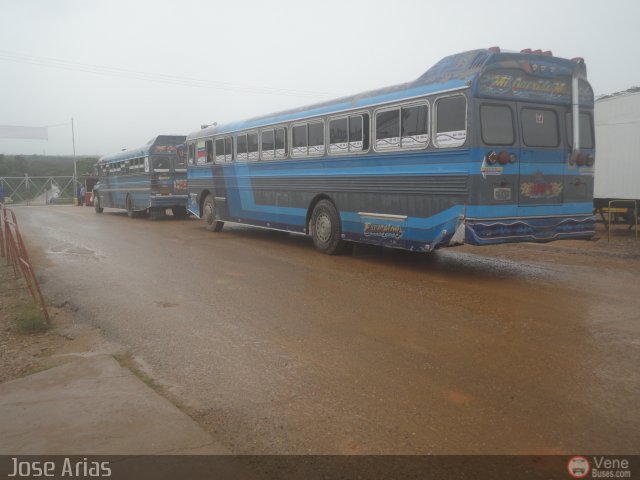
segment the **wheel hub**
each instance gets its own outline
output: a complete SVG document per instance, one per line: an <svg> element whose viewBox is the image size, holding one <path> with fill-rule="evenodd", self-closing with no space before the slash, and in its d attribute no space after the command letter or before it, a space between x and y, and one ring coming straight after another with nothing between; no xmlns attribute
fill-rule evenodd
<svg viewBox="0 0 640 480"><path fill-rule="evenodd" d="M330 241L332 232L331 221L328 215L322 212L316 219L315 225L316 233L317 237L321 242L326 243Z"/></svg>

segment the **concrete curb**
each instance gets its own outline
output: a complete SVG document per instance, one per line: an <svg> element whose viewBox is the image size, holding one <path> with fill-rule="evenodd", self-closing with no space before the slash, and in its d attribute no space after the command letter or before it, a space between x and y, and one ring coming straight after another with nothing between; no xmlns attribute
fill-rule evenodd
<svg viewBox="0 0 640 480"><path fill-rule="evenodd" d="M12 455L73 454L77 455L102 454L231 454L229 450L217 443L189 417L146 385L128 370L120 366L110 355L102 354L88 357L81 357L69 363L19 379L0 384L0 455Z"/></svg>

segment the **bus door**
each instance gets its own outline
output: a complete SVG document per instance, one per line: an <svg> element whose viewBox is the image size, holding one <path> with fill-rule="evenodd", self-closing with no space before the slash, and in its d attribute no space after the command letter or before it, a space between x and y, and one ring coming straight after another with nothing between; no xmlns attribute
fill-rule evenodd
<svg viewBox="0 0 640 480"><path fill-rule="evenodd" d="M224 164L214 163L212 168L213 170L213 175L215 211L217 220L224 220L229 218L228 210L228 203L227 190L224 175Z"/></svg>
<svg viewBox="0 0 640 480"><path fill-rule="evenodd" d="M563 179L567 153L561 132L561 121L564 110L560 107L536 104L517 103L519 131L521 138L521 149L518 161L519 169L518 206L527 207L539 205L554 205L563 203Z"/></svg>

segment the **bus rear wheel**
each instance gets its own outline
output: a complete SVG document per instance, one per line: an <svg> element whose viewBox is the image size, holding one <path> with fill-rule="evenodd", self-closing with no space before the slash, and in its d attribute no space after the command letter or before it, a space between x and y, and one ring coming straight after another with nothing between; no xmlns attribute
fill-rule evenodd
<svg viewBox="0 0 640 480"><path fill-rule="evenodd" d="M103 213L103 207L101 207L100 202L99 195L95 194L97 195L94 195L94 208L96 213Z"/></svg>
<svg viewBox="0 0 640 480"><path fill-rule="evenodd" d="M202 217L205 223L206 229L213 232L217 232L221 231L225 223L217 220L216 221L215 208L215 204L214 199L212 195L208 195L205 199L203 206Z"/></svg>
<svg viewBox="0 0 640 480"><path fill-rule="evenodd" d="M345 249L346 244L341 238L341 229L339 213L333 203L327 200L320 200L313 209L310 225L311 233L315 247L320 251L327 254L332 255L340 253Z"/></svg>

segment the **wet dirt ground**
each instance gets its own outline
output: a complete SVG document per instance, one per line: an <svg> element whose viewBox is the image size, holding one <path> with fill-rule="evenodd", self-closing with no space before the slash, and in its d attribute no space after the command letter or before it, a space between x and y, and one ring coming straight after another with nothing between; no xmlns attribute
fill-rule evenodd
<svg viewBox="0 0 640 480"><path fill-rule="evenodd" d="M640 242L620 228L609 244L604 234L600 240L447 249L428 255L358 246L353 254L331 257L317 253L307 237L243 227L230 227L219 233L208 233L198 220L134 220L115 210L97 216L90 208L50 206L14 208L48 295L58 302L69 298L77 308L77 320L99 327L110 340L125 346L148 374L161 384L169 396L236 453L390 453L503 454L588 453L627 454L640 451Z"/></svg>

